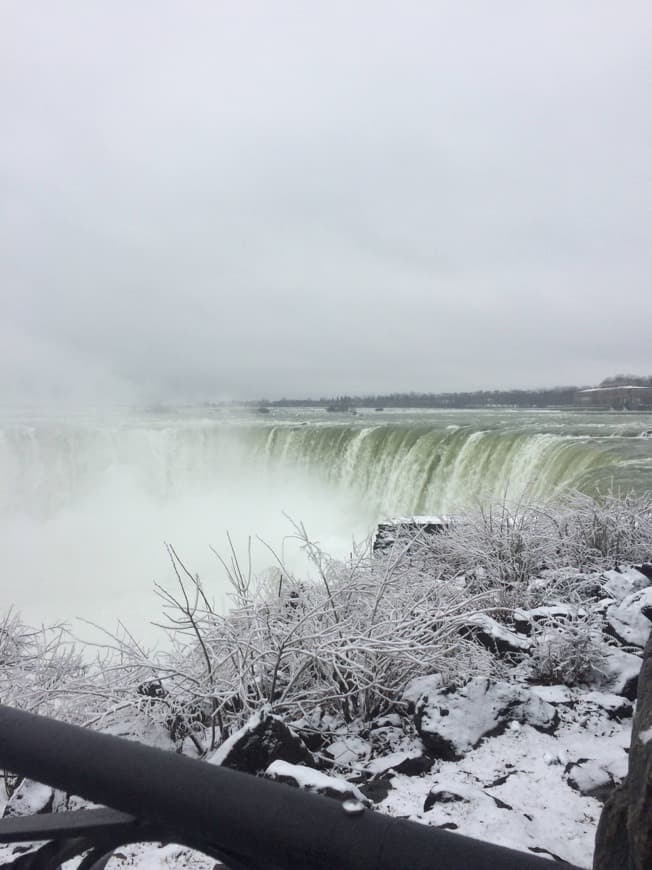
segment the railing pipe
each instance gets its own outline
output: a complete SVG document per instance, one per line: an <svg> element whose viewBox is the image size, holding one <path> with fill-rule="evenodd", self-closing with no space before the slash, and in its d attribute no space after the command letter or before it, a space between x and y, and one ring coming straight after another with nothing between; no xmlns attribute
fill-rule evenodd
<svg viewBox="0 0 652 870"><path fill-rule="evenodd" d="M146 824L169 832L170 840L184 843L209 844L249 867L270 870L434 870L540 870L551 867L548 860L409 821L395 819L369 809L355 815L347 814L338 801L193 759L0 705L0 767L136 817Z"/></svg>

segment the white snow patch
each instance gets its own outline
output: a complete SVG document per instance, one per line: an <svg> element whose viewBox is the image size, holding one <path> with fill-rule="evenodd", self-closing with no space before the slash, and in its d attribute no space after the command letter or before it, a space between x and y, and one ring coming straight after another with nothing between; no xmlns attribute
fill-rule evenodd
<svg viewBox="0 0 652 870"><path fill-rule="evenodd" d="M652 740L652 727L647 729L640 732L638 736L640 741L644 744Z"/></svg>
<svg viewBox="0 0 652 870"><path fill-rule="evenodd" d="M402 700L410 704L416 705L417 701L424 695L433 694L443 686L443 680L441 674L433 674L415 678L409 681L402 695Z"/></svg>
<svg viewBox="0 0 652 870"><path fill-rule="evenodd" d="M294 780L299 788L314 792L322 792L328 790L347 795L353 794L356 798L365 804L369 803L367 798L362 794L356 786L343 779L330 776L314 769L300 765L296 765L280 760L276 760L270 764L264 775L272 779L283 778L290 778Z"/></svg>
<svg viewBox="0 0 652 870"><path fill-rule="evenodd" d="M332 757L336 764L348 765L370 755L371 747L369 743L356 736L350 736L335 741L328 746L325 751Z"/></svg>

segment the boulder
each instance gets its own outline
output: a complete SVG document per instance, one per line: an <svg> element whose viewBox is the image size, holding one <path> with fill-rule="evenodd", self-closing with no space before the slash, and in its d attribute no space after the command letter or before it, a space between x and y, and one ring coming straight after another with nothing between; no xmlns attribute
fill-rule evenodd
<svg viewBox="0 0 652 870"><path fill-rule="evenodd" d="M440 689L423 695L416 704L414 716L415 725L428 753L444 760L458 760L481 742L484 738L500 734L514 721L523 724L528 724L544 732L552 733L560 720L555 708L527 689L508 683L477 676L460 688L453 687Z"/></svg>
<svg viewBox="0 0 652 870"><path fill-rule="evenodd" d="M384 777L371 780L365 783L360 784L359 789L368 800L375 804L380 803L387 798L388 794L393 789L391 778L387 777Z"/></svg>
<svg viewBox="0 0 652 870"><path fill-rule="evenodd" d="M274 781L281 782L306 791L343 801L348 800L356 800L368 806L370 802L357 787L343 779L327 775L314 769L300 765L291 764L281 760L276 760L265 770L265 777Z"/></svg>
<svg viewBox="0 0 652 870"><path fill-rule="evenodd" d="M445 803L468 802L468 798L451 791L445 789L434 787L426 797L423 808L424 813L428 811L438 803Z"/></svg>
<svg viewBox="0 0 652 870"><path fill-rule="evenodd" d="M633 716L633 706L632 702L620 695L594 691L582 693L582 695L580 699L582 703L589 704L599 708L604 711L609 719L619 721Z"/></svg>
<svg viewBox="0 0 652 870"><path fill-rule="evenodd" d="M567 784L573 789L586 796L593 797L604 803L614 790L625 778L627 771L627 756L624 751L610 758L596 759L581 759L577 762L567 764L565 770Z"/></svg>
<svg viewBox="0 0 652 870"><path fill-rule="evenodd" d="M608 800L599 821L594 858L593 870L612 870L618 866L630 870L648 870L652 865L652 634L646 645L639 679L637 711L633 722L627 778Z"/></svg>
<svg viewBox="0 0 652 870"><path fill-rule="evenodd" d="M614 649L605 655L594 675L591 684L601 691L620 695L632 701L636 699L638 679L642 663L642 659L638 656L619 649Z"/></svg>
<svg viewBox="0 0 652 870"><path fill-rule="evenodd" d="M268 710L264 709L252 716L244 726L225 741L208 759L209 763L215 764L253 774L262 774L267 770L272 762L279 759L293 764L302 764L311 767L316 767L315 759L303 742L281 719L273 715Z"/></svg>
<svg viewBox="0 0 652 870"><path fill-rule="evenodd" d="M644 566L638 567L626 567L604 572L603 576L604 580L602 587L605 592L618 603L622 602L627 597L650 586L651 580L642 569Z"/></svg>
<svg viewBox="0 0 652 870"><path fill-rule="evenodd" d="M625 644L642 647L646 644L652 628L652 586L632 594L623 599L620 603L612 605L607 612L607 622L612 634Z"/></svg>
<svg viewBox="0 0 652 870"><path fill-rule="evenodd" d="M30 779L23 779L11 796L4 808L3 817L24 816L49 813L53 811L55 799L55 789Z"/></svg>
<svg viewBox="0 0 652 870"><path fill-rule="evenodd" d="M521 656L529 652L532 643L528 637L511 630L485 614L476 614L469 618L466 624L462 628L460 632L463 636L472 638L498 657L515 656Z"/></svg>
<svg viewBox="0 0 652 870"><path fill-rule="evenodd" d="M652 562L644 562L646 563L638 564L631 567L640 573L642 573L646 577L652 582Z"/></svg>

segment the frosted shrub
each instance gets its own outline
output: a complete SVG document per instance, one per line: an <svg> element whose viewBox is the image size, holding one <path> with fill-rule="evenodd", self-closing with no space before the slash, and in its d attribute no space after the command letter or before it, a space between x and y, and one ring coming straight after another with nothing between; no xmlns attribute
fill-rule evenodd
<svg viewBox="0 0 652 870"><path fill-rule="evenodd" d="M14 706L27 711L48 714L55 712L59 706L57 699L66 695L84 672L86 667L78 650L70 641L65 627L60 625L37 629L26 626L16 612L10 610L0 622L0 698L3 704ZM75 719L75 703L68 703L69 717Z"/></svg>
<svg viewBox="0 0 652 870"><path fill-rule="evenodd" d="M459 515L451 526L437 534L416 537L410 550L411 563L425 571L435 570L438 577L464 577L469 591L494 591L497 607L528 606L528 584L543 572L566 569L568 578L580 570L612 567L618 563L652 560L652 496L630 494L623 497L611 494L595 499L575 493L565 504L557 506L543 505L508 506L506 502ZM571 582L566 584L564 594L574 595ZM405 542L398 538L396 546L405 546Z"/></svg>
<svg viewBox="0 0 652 870"><path fill-rule="evenodd" d="M574 686L586 683L600 668L604 659L604 640L601 635L599 626L594 616L580 610L566 618L557 618L545 620L536 627L533 638L534 642L531 654L532 678L537 682Z"/></svg>
<svg viewBox="0 0 652 870"><path fill-rule="evenodd" d="M263 705L292 719L311 717L315 710L347 720L367 720L395 707L411 677L440 671L455 676L473 670L488 672L492 656L475 644L460 637L459 631L469 614L483 606L484 598L415 570L402 558L372 559L366 551L343 563L330 559L297 526L296 530L316 569L317 582L304 584L283 568L257 583L234 557L227 566L234 589L234 609L225 617L213 610L198 578L189 572L171 547L169 551L177 575L177 592L162 590L173 646L154 663L131 644L123 655L121 683L134 685L147 674L155 690L132 700L147 714L169 724L173 712L177 740L189 737L196 743L201 729L207 729L205 750L216 744L221 738Z"/></svg>
<svg viewBox="0 0 652 870"><path fill-rule="evenodd" d="M504 503L459 515L449 528L431 537L428 543L430 560L438 563L440 572L446 576L465 576L469 591L501 590L506 596L505 606L516 605L522 590L530 578L551 563L554 558L554 547L547 518L534 507L510 508ZM516 594L510 594L510 590L516 590Z"/></svg>
<svg viewBox="0 0 652 870"><path fill-rule="evenodd" d="M622 496L611 493L594 498L579 494L572 498L565 510L559 512L556 522L556 529L558 536L558 560L580 567L589 566L610 567L617 563L644 561L652 558L652 498L649 494L637 495L632 493Z"/></svg>

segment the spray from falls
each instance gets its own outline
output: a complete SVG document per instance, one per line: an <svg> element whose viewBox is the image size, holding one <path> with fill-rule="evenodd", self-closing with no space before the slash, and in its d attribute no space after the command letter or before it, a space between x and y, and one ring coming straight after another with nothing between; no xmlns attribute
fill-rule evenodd
<svg viewBox="0 0 652 870"><path fill-rule="evenodd" d="M159 607L152 593L152 582L170 580L163 542L170 541L213 590L218 607L228 607L223 575L208 545L222 546L228 529L241 553L246 552L248 536L258 534L291 562L294 558L286 513L301 521L327 552L344 557L351 549L352 539L368 536L378 521L394 514L455 513L480 501L553 498L567 487L588 491L618 474L622 461L609 444L578 435L551 434L513 427L509 429L401 423L366 425L362 422L258 423L245 418L220 422L203 419L149 420L143 417L118 423L61 421L13 424L0 427L0 544L4 555L6 604L15 604L32 622L81 614L102 623L119 616L134 625L144 625ZM256 569L270 564L269 552L264 551Z"/></svg>

